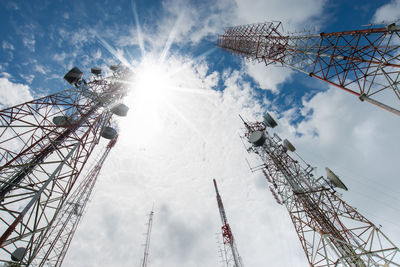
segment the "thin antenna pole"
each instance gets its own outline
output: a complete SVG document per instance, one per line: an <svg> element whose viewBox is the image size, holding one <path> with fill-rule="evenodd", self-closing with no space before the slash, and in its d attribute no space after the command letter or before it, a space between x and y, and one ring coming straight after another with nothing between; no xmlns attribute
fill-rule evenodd
<svg viewBox="0 0 400 267"><path fill-rule="evenodd" d="M227 266L239 267L243 267L235 242L234 237L227 219L225 211L221 197L218 190L217 184L215 179L213 179L214 186L220 215L222 224L223 224L222 229L223 244L229 246L232 254L231 256L226 255L226 262ZM231 265L231 258L233 261L234 265ZM226 254L229 251L225 251Z"/></svg>
<svg viewBox="0 0 400 267"><path fill-rule="evenodd" d="M152 227L153 218L154 212L154 203L151 211L149 214L149 219L147 225L148 226L146 236L146 240L144 254L141 267L146 267L148 263L149 250L151 233Z"/></svg>

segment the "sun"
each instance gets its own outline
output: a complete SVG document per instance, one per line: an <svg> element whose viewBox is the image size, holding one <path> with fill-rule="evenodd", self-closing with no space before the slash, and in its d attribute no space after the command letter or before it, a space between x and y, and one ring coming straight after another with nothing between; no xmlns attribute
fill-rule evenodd
<svg viewBox="0 0 400 267"><path fill-rule="evenodd" d="M171 76L172 70L168 69L167 65L150 58L151 59L145 59L138 67L134 75L134 81L132 85L132 97L135 99L131 99L137 104L140 104L141 108L146 108L153 109L164 101L168 101L171 96L171 89L177 86Z"/></svg>
<svg viewBox="0 0 400 267"><path fill-rule="evenodd" d="M175 64L169 64L168 61L162 62L155 58L148 56L133 69L133 75L128 94L125 101L130 108L128 116L130 130L133 130L136 137L144 141L147 141L162 130L166 118L166 114L174 104L177 95L176 88L179 88L178 80L175 74L180 72Z"/></svg>

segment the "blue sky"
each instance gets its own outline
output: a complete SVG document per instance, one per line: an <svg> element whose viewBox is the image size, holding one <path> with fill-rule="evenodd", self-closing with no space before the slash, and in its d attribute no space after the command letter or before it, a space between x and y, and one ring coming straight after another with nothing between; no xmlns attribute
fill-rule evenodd
<svg viewBox="0 0 400 267"><path fill-rule="evenodd" d="M154 44L144 41L146 50L159 52L165 41L165 36L170 32L159 32L161 19L179 12L168 10L168 1L107 1L103 3L95 3L88 1L45 1L13 2L3 1L2 5L1 18L2 49L0 53L1 57L1 71L10 74L15 82L29 84L34 93L52 93L68 86L60 77L71 67L76 66L87 70L91 67L118 61L98 38L102 39L115 49L120 49L128 60L140 61L141 55L137 42L135 10L138 14L137 18L143 30L152 37ZM370 23L376 9L382 5L383 1L336 1L325 3L322 8L323 13L313 16L311 20L303 23L302 28L320 29L326 32L357 28L363 25ZM323 84L311 85L307 78L300 74L292 77L290 81L280 85L280 94L273 96L280 109L286 109L295 104L301 104L301 98L304 94L326 89ZM183 54L195 57L213 48L217 34L204 33L199 40L193 40L189 37L181 36L179 42L173 43L169 52ZM232 25L236 18L228 16L223 20L224 14L229 12L229 7L224 9L218 7L211 1L184 1L183 8L189 6L201 15L211 12L218 16L221 12L221 28ZM239 69L241 61L216 48L205 59L211 72L215 70L221 72L225 68ZM204 26L197 23L188 31L193 33ZM268 91L256 91L268 97L273 97ZM253 88L257 90L259 86L249 77ZM222 83L215 90L223 90ZM165 31L173 29L167 27ZM291 100L288 106L287 99ZM256 18L254 22L260 22Z"/></svg>
<svg viewBox="0 0 400 267"><path fill-rule="evenodd" d="M398 152L400 148L396 142L400 128L397 117L360 101L354 97L300 73L277 67L268 67L246 62L215 47L217 34L222 33L225 27L262 21L281 20L287 30L315 29L324 32L358 29L371 22L392 21L400 17L400 1L333 1L311 0L249 1L239 0L193 1L166 0L162 1L33 1L1 1L0 6L1 36L0 45L0 105L4 107L68 88L62 77L74 65L88 74L92 66L106 68L110 65L123 61L133 66L137 79L126 102L131 108L129 116L120 120L121 138L106 164L89 209L71 246L64 266L130 266L140 262L146 217L154 201L155 209L152 243L150 247L150 266L218 266L218 257L214 234L220 225L211 178L216 178L245 266L265 266L266 261L275 262L275 266L306 266L305 258L284 207L276 205L261 175L250 173L244 158L255 164L257 160L246 154L238 137L241 125L237 113L254 120L269 109L281 125L275 130L283 137L290 138L302 156L317 168L318 175L327 166L339 174L351 190L342 196L374 222L386 226L382 229L398 244L400 240L398 197ZM174 92L159 91L168 83ZM141 88L147 88L151 94L146 95ZM166 80L161 79L167 73Z"/></svg>

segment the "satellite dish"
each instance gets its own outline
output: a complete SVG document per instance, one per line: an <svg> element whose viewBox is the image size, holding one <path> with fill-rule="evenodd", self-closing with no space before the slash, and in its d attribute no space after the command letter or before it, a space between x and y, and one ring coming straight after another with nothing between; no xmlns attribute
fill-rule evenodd
<svg viewBox="0 0 400 267"><path fill-rule="evenodd" d="M110 65L110 67L109 68L113 71L115 72L116 71L120 68L119 67L118 65Z"/></svg>
<svg viewBox="0 0 400 267"><path fill-rule="evenodd" d="M333 173L330 169L326 167L327 178L329 179L329 180L334 186L342 189L348 191L348 189L345 185L339 178L336 174Z"/></svg>
<svg viewBox="0 0 400 267"><path fill-rule="evenodd" d="M127 115L129 108L129 107L122 103L120 103L111 108L111 112L115 114L115 115L122 116L123 116L123 117Z"/></svg>
<svg viewBox="0 0 400 267"><path fill-rule="evenodd" d="M101 71L102 72L100 68L94 67L95 68L91 68L91 73L97 76L101 75Z"/></svg>
<svg viewBox="0 0 400 267"><path fill-rule="evenodd" d="M26 249L27 248L21 247L17 248L11 255L11 260L20 262L23 259Z"/></svg>
<svg viewBox="0 0 400 267"><path fill-rule="evenodd" d="M117 131L113 128L108 126L105 126L102 130L100 134L103 138L111 140L112 139L117 135Z"/></svg>
<svg viewBox="0 0 400 267"><path fill-rule="evenodd" d="M265 143L266 137L263 131L255 131L251 133L249 137L249 142L253 144L255 146L261 146Z"/></svg>
<svg viewBox="0 0 400 267"><path fill-rule="evenodd" d="M72 85L76 84L78 82L82 79L83 74L84 73L80 71L79 68L75 67L71 69L64 77L65 80Z"/></svg>
<svg viewBox="0 0 400 267"><path fill-rule="evenodd" d="M283 144L284 147L288 150L292 152L294 152L296 150L294 146L291 142L286 139L284 139Z"/></svg>
<svg viewBox="0 0 400 267"><path fill-rule="evenodd" d="M268 127L269 127L273 128L277 126L277 123L269 113L267 112L264 116L264 124Z"/></svg>

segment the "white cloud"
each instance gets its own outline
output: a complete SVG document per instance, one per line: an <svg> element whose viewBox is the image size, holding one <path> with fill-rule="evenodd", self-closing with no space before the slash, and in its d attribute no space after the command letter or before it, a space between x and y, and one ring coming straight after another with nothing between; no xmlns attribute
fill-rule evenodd
<svg viewBox="0 0 400 267"><path fill-rule="evenodd" d="M148 109L158 112L156 118L148 117L147 112L142 112L137 103L126 100L131 109L127 118L120 118L120 140L107 161L97 187L95 196L71 246L65 265L76 265L84 257L86 266L131 265L127 258L139 263L143 253L142 243L147 213L155 201L155 212L150 250L151 266L213 266L219 262L215 237L221 226L211 178L217 179L231 225L236 237L239 249L245 264L249 266L262 266L267 258L264 251L272 249L265 242L272 242L278 235L280 241L274 241L287 247L279 250L283 253L295 254L291 262L299 262L299 266L305 264L300 246L287 246L287 242L295 242L297 237L284 210L265 191L263 178L252 176L245 161L246 153L238 136L238 129L242 126L238 114L251 118L262 111L261 105L253 96L253 91L249 84L242 79L243 71L225 72L224 77L225 90L221 93L210 88L217 83L219 74L209 73L205 62L192 64L189 58L170 58L165 62L170 70L178 70L173 79L178 86L174 97L156 105L150 103ZM271 254L277 265L285 266L284 261ZM279 225L273 232L269 231L271 225ZM260 229L256 233L248 229Z"/></svg>
<svg viewBox="0 0 400 267"><path fill-rule="evenodd" d="M324 167L329 167L337 173L349 188L349 192L344 193L344 199L359 210L376 225L384 225L383 232L387 234L396 244L400 243L400 230L397 226L399 208L391 206L393 199L397 197L397 191L392 189L398 187L398 172L392 160L398 157L397 152L400 146L395 140L400 129L397 116L366 102L362 102L357 98L348 93L332 87L328 91L319 93L304 103L302 112L307 118L296 127L290 124L290 115L285 113L279 121L281 125L279 131L284 137L288 137L297 147L300 154L314 166L318 166L317 172L319 176L324 174Z"/></svg>
<svg viewBox="0 0 400 267"><path fill-rule="evenodd" d="M298 1L288 0L274 0L270 1L256 0L249 2L245 0L236 0L237 7L236 11L235 22L238 24L242 24L255 23L269 21L280 21L284 23L285 30L286 29L293 27L299 31L298 27L302 25L311 23L314 18L322 13L324 5L327 1L313 0L302 0Z"/></svg>
<svg viewBox="0 0 400 267"><path fill-rule="evenodd" d="M52 56L52 59L56 61L61 64L62 62L63 64L65 60L67 56L68 55L64 52L60 52L62 53L57 53Z"/></svg>
<svg viewBox="0 0 400 267"><path fill-rule="evenodd" d="M104 166L92 200L68 252L65 266L131 266L132 262L139 263L142 256L146 216L155 201L155 213L150 250L150 266L215 266L219 263L215 234L221 227L211 178L216 178L239 250L246 266L264 266L266 262L273 262L275 266L304 266L308 265L292 224L285 208L276 204L261 174L251 174L244 159L248 157L238 136L241 123L238 114L250 119L259 118L269 101L265 99L260 103L250 85L243 77L246 71L258 82L261 88L278 92L279 86L290 78L290 69L266 68L263 64L246 66L239 70L226 70L222 73L210 72L206 62L166 55L168 68L180 70L173 77L177 84L174 98L149 103L150 108L143 113L135 103L125 100L131 109L128 116L120 119L120 139ZM341 92L333 87L326 92L320 93L305 102L302 112L306 119L296 126L290 122L298 115L295 109L273 114L279 119L278 133L284 138L288 137L296 146L299 154L320 170L327 166L339 174L351 190L343 196L374 222L384 225L383 231L399 245L399 227L390 223L399 221L397 213L390 209L391 197L396 195L398 172L394 163L400 148L397 144L398 120L393 115ZM161 37L143 27L146 40L162 50L173 28L171 43L196 43L202 38L220 32L223 26L281 18L292 26L309 23L322 9L323 1L283 1L256 1L250 4L243 2L218 1L215 6L223 11L198 10L189 4L176 1L165 1L170 17L162 19L158 31L163 32ZM25 85L15 84L2 77L5 88L20 88L19 100L30 89ZM135 38L120 39L120 46L138 44ZM74 34L72 43L78 47L87 41ZM61 63L65 61L66 54L53 55L53 59ZM212 90L222 78L225 91ZM124 57L124 50L116 48L115 53L120 57ZM148 117L151 110L156 112L158 118ZM46 69L39 65L36 70L46 74ZM2 96L0 90L0 100L11 95ZM160 79L153 74L153 80Z"/></svg>
<svg viewBox="0 0 400 267"><path fill-rule="evenodd" d="M262 63L246 63L247 72L258 84L260 88L272 91L274 93L279 93L279 86L285 82L291 81L289 80L294 71L286 67L284 68L277 65L266 66Z"/></svg>
<svg viewBox="0 0 400 267"><path fill-rule="evenodd" d="M13 76L12 75L6 72L2 72L1 71L0 76L4 78L9 79Z"/></svg>
<svg viewBox="0 0 400 267"><path fill-rule="evenodd" d="M390 23L396 21L400 19L400 0L393 0L387 4L384 5L377 9L373 17L373 22L378 23L382 23L382 22L386 23Z"/></svg>
<svg viewBox="0 0 400 267"><path fill-rule="evenodd" d="M5 50L13 50L16 48L11 43L7 41L3 41L2 44L2 48Z"/></svg>
<svg viewBox="0 0 400 267"><path fill-rule="evenodd" d="M35 64L34 69L36 71L42 74L45 74L49 72L48 68L47 68L44 66L39 64Z"/></svg>
<svg viewBox="0 0 400 267"><path fill-rule="evenodd" d="M94 59L96 60L101 58L102 54L101 50L99 49L98 49L92 53L92 55L93 59Z"/></svg>
<svg viewBox="0 0 400 267"><path fill-rule="evenodd" d="M36 42L33 36L29 37L25 36L22 40L25 47L27 47L31 52L35 52L35 44Z"/></svg>
<svg viewBox="0 0 400 267"><path fill-rule="evenodd" d="M21 77L26 80L27 83L31 84L33 80L35 77L33 74L28 75L20 74Z"/></svg>
<svg viewBox="0 0 400 267"><path fill-rule="evenodd" d="M11 82L8 78L10 77L5 76L7 77L0 78L0 106L3 108L19 104L32 99L33 98L31 94L31 92L29 86L23 84L15 83Z"/></svg>

